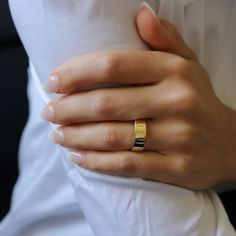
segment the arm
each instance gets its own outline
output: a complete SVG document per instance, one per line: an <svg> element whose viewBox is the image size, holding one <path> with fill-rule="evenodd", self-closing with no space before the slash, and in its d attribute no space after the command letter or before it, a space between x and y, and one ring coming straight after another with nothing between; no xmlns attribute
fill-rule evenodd
<svg viewBox="0 0 236 236"><path fill-rule="evenodd" d="M226 220L217 222L217 230L215 223L219 218L215 212L219 213L222 208L219 204L212 204L213 200L208 192L196 192L156 182L147 181L137 178L125 178L105 175L88 171L81 168L75 165L71 166L64 155L64 164L78 200L88 221L93 229L96 235L155 235L158 233L162 235L168 234L187 235L189 236L190 232L196 232L201 235L214 235L221 229L229 229L225 213L220 215ZM41 79L45 79L48 71L69 58L80 55L83 52L88 52L107 49L106 50L130 48L138 50L146 48L141 40L138 41L134 25L125 23L132 22L131 12L138 8L137 2L132 2L128 9L123 1L104 2L100 0L101 6L95 0L92 5L88 2L83 1L84 12L75 7L71 9L77 9L76 14L70 16L73 20L67 25L68 21L61 21L62 17L70 7L71 1L62 1L67 5L59 4L53 5L54 1L43 2L52 8L50 8L44 9L44 16L47 24L42 26L42 31L47 26L46 34L38 34L35 32L29 41L25 40L25 45ZM87 27L83 28L85 37L79 37L82 35L75 35L76 29L83 25L81 19L84 19ZM120 24L120 19L130 19L124 22L120 32L112 30ZM113 17L111 22L107 23L108 15ZM38 44L39 38L43 40L46 44ZM98 13L95 17L91 17L91 12ZM27 1L22 1L21 3L27 6ZM54 13L54 21L49 21ZM34 27L33 31L37 31L40 27ZM57 27L60 21L63 27ZM88 37L92 32L94 37ZM111 31L113 35L105 33ZM37 34L37 41L33 36ZM88 42L82 40L87 37ZM30 5L36 2L29 1ZM105 24L108 28L104 29ZM108 12L106 7L111 11ZM99 14L101 12L107 14ZM207 220L208 224L204 224Z"/></svg>

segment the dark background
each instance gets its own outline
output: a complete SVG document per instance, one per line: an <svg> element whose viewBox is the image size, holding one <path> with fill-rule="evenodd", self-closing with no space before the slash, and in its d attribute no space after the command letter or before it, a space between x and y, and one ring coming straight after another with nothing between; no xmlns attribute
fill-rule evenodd
<svg viewBox="0 0 236 236"><path fill-rule="evenodd" d="M27 78L26 73L27 63L27 58L16 32L11 19L8 7L7 0L0 0L0 78L1 84L0 101L1 105L0 110L0 128L1 132L0 135L0 219L5 215L8 210L12 189L18 175L17 164L17 158L18 146L21 134L27 118L28 106L27 107L26 88Z"/></svg>
<svg viewBox="0 0 236 236"><path fill-rule="evenodd" d="M12 190L18 174L17 158L18 152L18 147L22 131L27 120L28 111L28 107L26 95L26 90L27 78L26 71L28 64L27 57L13 25L10 15L7 2L6 0L0 0L0 65L1 87L0 98L1 104L0 123L1 127L0 144L0 220L2 219L9 209ZM232 222L236 229L236 190L220 195Z"/></svg>

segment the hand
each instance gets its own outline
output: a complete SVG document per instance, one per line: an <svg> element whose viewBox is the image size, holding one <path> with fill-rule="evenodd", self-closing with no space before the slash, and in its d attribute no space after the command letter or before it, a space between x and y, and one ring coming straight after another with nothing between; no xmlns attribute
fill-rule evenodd
<svg viewBox="0 0 236 236"><path fill-rule="evenodd" d="M186 44L172 24L155 16L145 7L140 10L136 20L137 29L141 37L154 51L132 51L100 52L81 56L66 63L55 70L45 86L48 92L54 92L66 95L51 102L44 110L42 114L45 119L61 125L51 136L57 144L75 149L71 156L76 163L85 168L99 172L133 176L160 181L193 189L202 189L210 187L220 182L236 180L235 148L236 132L236 114L222 103L217 97L213 90L207 74L192 51ZM133 120L145 118L147 122L147 137L144 152L130 152L134 142L134 125ZM125 87L99 88L87 91L79 91L87 86L94 85L101 85L105 83L117 83Z"/></svg>

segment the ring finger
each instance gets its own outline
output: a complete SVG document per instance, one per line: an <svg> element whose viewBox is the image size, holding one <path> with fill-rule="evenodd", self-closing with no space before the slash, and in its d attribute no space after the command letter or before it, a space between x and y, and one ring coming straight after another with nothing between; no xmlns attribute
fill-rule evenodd
<svg viewBox="0 0 236 236"><path fill-rule="evenodd" d="M76 149L91 150L114 151L125 150L129 150L134 146L135 137L134 122L129 121L127 122L98 122L79 124L67 126L62 126L57 129L50 134L50 138L55 142L63 146L72 148ZM169 150L181 144L181 132L183 133L184 128L184 124L178 123L172 120L166 121L162 121L148 119L146 120L147 132L144 149L149 150L160 151L168 149Z"/></svg>

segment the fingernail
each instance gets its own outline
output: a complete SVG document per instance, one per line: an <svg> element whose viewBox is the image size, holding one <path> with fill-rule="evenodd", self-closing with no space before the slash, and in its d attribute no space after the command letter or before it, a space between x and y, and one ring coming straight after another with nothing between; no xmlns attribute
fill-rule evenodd
<svg viewBox="0 0 236 236"><path fill-rule="evenodd" d="M58 144L63 145L64 143L64 136L63 132L60 128L55 130L54 130L49 133L48 137L54 142Z"/></svg>
<svg viewBox="0 0 236 236"><path fill-rule="evenodd" d="M157 18L157 16L154 10L153 9L147 2L143 1L140 6L140 10L144 8L148 10L152 15L154 18Z"/></svg>
<svg viewBox="0 0 236 236"><path fill-rule="evenodd" d="M49 121L53 121L55 120L55 116L54 111L52 107L53 106L48 106L45 108L44 109L41 114L41 116L44 120Z"/></svg>
<svg viewBox="0 0 236 236"><path fill-rule="evenodd" d="M82 153L75 152L77 153L73 152L69 154L68 158L73 162L79 165L83 164L85 162L85 158L84 155L80 154Z"/></svg>
<svg viewBox="0 0 236 236"><path fill-rule="evenodd" d="M57 75L53 75L44 83L44 87L43 85L45 91L48 93L57 93L59 90L59 79Z"/></svg>

